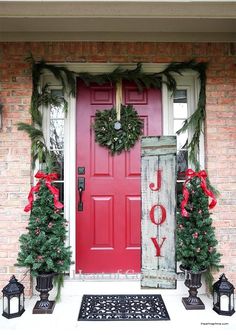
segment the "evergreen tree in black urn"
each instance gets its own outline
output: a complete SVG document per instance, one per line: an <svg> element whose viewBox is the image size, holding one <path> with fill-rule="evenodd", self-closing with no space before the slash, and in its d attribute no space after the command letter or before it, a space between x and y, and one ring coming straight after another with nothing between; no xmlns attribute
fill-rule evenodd
<svg viewBox="0 0 236 335"><path fill-rule="evenodd" d="M59 191L51 182L57 178L57 174L45 174L42 172L38 172L35 177L40 179L36 186L32 188L29 197L30 203L26 206L25 211L31 210L28 227L27 228L28 232L20 236L20 250L18 254L17 265L29 268L32 276L36 277L37 283L36 288L40 293L41 300L37 303L32 313L52 313L55 301L48 301L48 293L53 287L52 281L53 277L58 289L58 297L59 295L64 273L69 270L71 253L70 247L66 246L66 233L67 223L62 214L62 209L63 205L59 202ZM35 200L33 200L33 193L35 193Z"/></svg>
<svg viewBox="0 0 236 335"><path fill-rule="evenodd" d="M211 278L211 270L219 270L220 266L220 255L217 251L216 247L218 243L215 234L215 229L212 225L212 219L209 209L213 208L216 204L216 200L214 195L207 184L207 175L205 171L195 172L189 168L186 172L187 179L183 186L183 193L179 199L179 204L177 214L177 249L176 247L177 261L182 262L180 267L186 274L185 284L189 289L190 296L182 299L186 309L204 309L204 305L197 296L197 290L201 285L201 274L206 271ZM211 200L209 205L209 198Z"/></svg>

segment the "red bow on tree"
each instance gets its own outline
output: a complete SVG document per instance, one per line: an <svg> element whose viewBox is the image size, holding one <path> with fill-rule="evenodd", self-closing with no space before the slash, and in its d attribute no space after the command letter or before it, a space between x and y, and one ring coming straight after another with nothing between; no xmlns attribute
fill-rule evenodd
<svg viewBox="0 0 236 335"><path fill-rule="evenodd" d="M54 196L54 204L57 209L60 209L64 207L62 203L59 200L59 190L55 187L51 185L51 182L58 179L58 175L56 173L46 174L42 172L38 171L35 176L36 178L45 180L45 184L50 191ZM34 200L34 196L33 198L34 193L39 191L41 186L41 184L39 180L38 183L34 186L31 189L28 196L28 201L29 201L28 205L25 206L24 211L26 212L31 211Z"/></svg>
<svg viewBox="0 0 236 335"><path fill-rule="evenodd" d="M206 182L207 174L205 170L202 170L198 172L196 172L191 169L187 169L185 173L185 174L188 178L183 185L183 199L181 203L181 212L182 216L187 217L189 217L189 213L186 211L185 206L187 205L189 197L189 192L186 186L186 185L192 178L197 177L201 180L201 181L200 185L202 189L206 196L212 198L210 205L209 203L209 207L210 209L214 208L217 203L217 201L213 192L208 189L207 186Z"/></svg>

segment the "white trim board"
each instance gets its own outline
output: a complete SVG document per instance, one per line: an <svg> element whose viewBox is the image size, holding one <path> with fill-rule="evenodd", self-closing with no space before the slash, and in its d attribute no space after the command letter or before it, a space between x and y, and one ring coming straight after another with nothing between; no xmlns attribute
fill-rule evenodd
<svg viewBox="0 0 236 335"><path fill-rule="evenodd" d="M76 97L68 96L67 95L69 112L65 120L65 159L64 182L65 187L64 191L65 197L65 217L69 222L68 231L68 242L71 246L72 252L72 259L73 263L70 268L70 278L77 278L75 271L76 233ZM196 106L199 89L199 83L196 71L185 71L183 76L176 76L177 87L187 89L189 93L190 103L190 109L189 113L193 112ZM163 135L174 135L173 128L173 106L171 94L163 84L162 93L163 125ZM99 73L110 72L118 66L125 68L134 68L135 64L104 64L92 63L80 64L62 63L75 72L82 72ZM143 70L148 73L154 73L162 71L166 68L167 64L150 64L143 63ZM59 86L52 77L45 74L44 82L47 78L54 89ZM48 127L47 122L44 127ZM200 157L204 157L203 153ZM86 276L84 276L84 280L86 280Z"/></svg>
<svg viewBox="0 0 236 335"><path fill-rule="evenodd" d="M65 32L61 31L55 32L12 32L8 31L4 32L0 32L0 42L163 42L210 43L232 43L236 42L236 32L190 32L189 33L187 27L185 32L109 32Z"/></svg>
<svg viewBox="0 0 236 335"><path fill-rule="evenodd" d="M27 5L22 1L0 1L0 41L70 41L150 41L157 42L236 42L236 26L235 22L236 12L236 1L216 1L192 0L180 1L176 0L164 1L123 0L119 1L106 1L27 1Z"/></svg>
<svg viewBox="0 0 236 335"><path fill-rule="evenodd" d="M125 0L112 1L108 0L96 1L97 0L85 1L44 1L27 1L27 5L23 6L25 1L8 1L0 1L1 9L0 17L6 17L10 18L21 17L25 18L34 17L76 17L80 18L87 17L99 18L110 17L126 17L137 18L148 17L163 18L161 17L173 18L177 17L182 18L186 17L195 18L200 18L204 17L209 18L235 18L236 10L236 6L235 1L229 1L225 0L217 1L212 0L208 1L191 0L180 1L182 0L157 1L133 0L129 1Z"/></svg>

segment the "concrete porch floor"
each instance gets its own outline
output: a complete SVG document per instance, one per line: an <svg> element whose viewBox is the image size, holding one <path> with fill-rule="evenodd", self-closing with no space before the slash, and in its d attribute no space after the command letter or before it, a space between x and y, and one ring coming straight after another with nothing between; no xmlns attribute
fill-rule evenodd
<svg viewBox="0 0 236 335"><path fill-rule="evenodd" d="M68 334L94 334L98 335L123 334L143 334L147 332L158 334L165 332L169 334L174 332L178 334L194 334L198 333L207 334L236 334L236 312L232 317L218 315L212 309L212 299L208 297L200 291L199 296L205 304L205 310L187 311L184 307L181 300L182 296L187 296L187 288L183 287L183 282L178 282L178 290L140 289L140 281L87 281L67 280L62 291L62 297L60 302L56 304L53 315L33 315L32 310L39 297L34 295L31 299L26 299L25 306L26 311L21 317L8 320L0 315L0 334L22 334L26 335L31 334L65 332ZM171 321L129 321L77 321L81 300L83 294L161 294L169 314ZM53 290L49 297L52 301L54 294Z"/></svg>

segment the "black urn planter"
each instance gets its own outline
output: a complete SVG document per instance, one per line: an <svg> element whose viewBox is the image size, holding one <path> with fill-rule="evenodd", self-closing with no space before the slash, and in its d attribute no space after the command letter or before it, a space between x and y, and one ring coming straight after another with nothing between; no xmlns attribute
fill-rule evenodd
<svg viewBox="0 0 236 335"><path fill-rule="evenodd" d="M202 286L201 277L202 273L206 272L207 270L205 269L196 273L193 273L192 271L185 268L181 265L180 264L180 269L186 274L186 278L184 283L189 289L189 297L183 298L182 297L182 301L184 305L187 310L194 310L205 309L205 306L202 301L197 295L198 291L196 290L198 289Z"/></svg>
<svg viewBox="0 0 236 335"><path fill-rule="evenodd" d="M55 306L55 301L50 301L48 300L49 294L48 292L53 289L53 285L52 283L55 273L41 273L43 274L39 274L36 278L36 283L37 281L36 287L35 287L38 292L40 292L40 300L36 302L36 303L33 309L33 314L52 314Z"/></svg>

